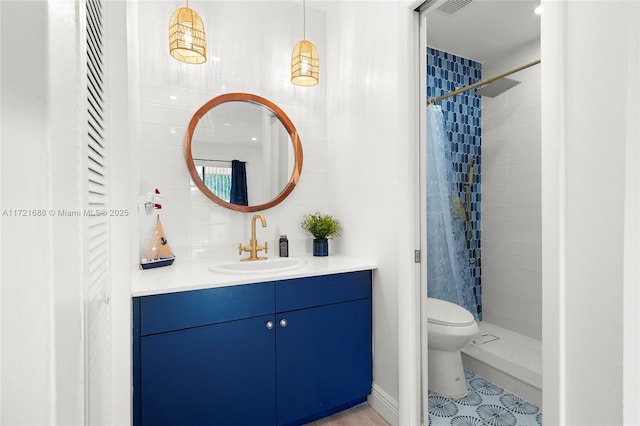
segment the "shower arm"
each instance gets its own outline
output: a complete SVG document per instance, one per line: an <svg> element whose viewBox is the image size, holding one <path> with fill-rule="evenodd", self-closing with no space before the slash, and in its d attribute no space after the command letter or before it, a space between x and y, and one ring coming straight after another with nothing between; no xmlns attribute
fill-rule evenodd
<svg viewBox="0 0 640 426"><path fill-rule="evenodd" d="M509 75L527 68L540 63L542 61L539 59L519 67L487 79L478 82L455 90L451 92L441 96L431 99L427 100L426 104L428 105L458 94L462 93L480 86L483 86L490 83L494 81L505 77Z"/></svg>

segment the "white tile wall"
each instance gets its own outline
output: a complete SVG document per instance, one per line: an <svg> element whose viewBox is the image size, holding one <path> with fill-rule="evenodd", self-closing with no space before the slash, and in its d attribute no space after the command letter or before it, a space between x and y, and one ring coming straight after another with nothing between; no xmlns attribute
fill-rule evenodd
<svg viewBox="0 0 640 426"><path fill-rule="evenodd" d="M540 66L538 65L509 76L522 83L494 98L483 98L482 122L483 126L482 155L482 263L483 319L500 326L537 339L541 339L541 170L540 137L541 129ZM483 76L489 77L539 58L539 46L538 41L502 58L483 64Z"/></svg>
<svg viewBox="0 0 640 426"><path fill-rule="evenodd" d="M259 241L267 240L274 249L281 233L287 233L290 241L290 254L295 255L311 251L311 237L298 227L304 213L327 210L327 162L325 62L321 62L320 85L309 88L299 88L289 82L291 52L296 42L302 39L302 4L286 1L191 1L189 6L200 14L204 22L208 41L208 61L201 65L186 65L171 58L168 52L167 25L172 12L182 5L176 2L144 1L137 3L137 14L132 14L139 43L131 45L135 64L132 77L135 101L139 106L135 143L139 144L140 181L136 185L141 196L158 188L163 196L161 218L171 246L178 260L194 257L210 260L237 257L237 244L248 241L251 215L225 209L210 201L191 185L183 153L184 137L187 125L193 113L211 98L226 92L248 92L267 98L281 107L294 123L302 140L304 159L301 179L291 194L280 206L264 211L268 226L257 230ZM306 17L306 34L319 50L321 61L325 56L325 13L307 6ZM139 244L141 252L145 248L156 217L139 214ZM269 255L278 255L274 250Z"/></svg>

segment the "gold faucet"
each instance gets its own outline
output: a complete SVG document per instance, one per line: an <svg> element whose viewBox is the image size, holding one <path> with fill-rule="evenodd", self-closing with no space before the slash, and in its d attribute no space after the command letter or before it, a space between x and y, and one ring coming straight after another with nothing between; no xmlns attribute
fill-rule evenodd
<svg viewBox="0 0 640 426"><path fill-rule="evenodd" d="M249 257L239 259L242 261L247 261L264 260L268 257L258 257L257 254L260 251L264 250L265 255L268 251L268 245L266 241L263 245L258 245L256 238L256 219L260 219L263 228L267 226L265 217L261 214L256 214L252 217L251 224L251 239L249 245L244 246L241 242L238 247L240 256L246 251L250 253Z"/></svg>

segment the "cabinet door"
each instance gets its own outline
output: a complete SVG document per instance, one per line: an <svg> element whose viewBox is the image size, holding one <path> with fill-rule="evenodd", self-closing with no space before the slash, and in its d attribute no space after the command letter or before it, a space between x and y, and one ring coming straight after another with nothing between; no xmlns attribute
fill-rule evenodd
<svg viewBox="0 0 640 426"><path fill-rule="evenodd" d="M141 337L141 416L143 425L275 425L275 327L268 329L267 322L273 323L274 315L258 317Z"/></svg>
<svg viewBox="0 0 640 426"><path fill-rule="evenodd" d="M276 315L277 388L278 392L277 415L279 425L296 424L323 416L334 411L364 400L371 390L372 378L371 337L371 299L363 299L354 301L283 313Z"/></svg>

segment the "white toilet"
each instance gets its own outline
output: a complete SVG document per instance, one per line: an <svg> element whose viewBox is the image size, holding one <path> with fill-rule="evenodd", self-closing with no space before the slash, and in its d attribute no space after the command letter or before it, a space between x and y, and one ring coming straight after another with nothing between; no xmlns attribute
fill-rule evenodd
<svg viewBox="0 0 640 426"><path fill-rule="evenodd" d="M428 338L428 374L429 390L437 394L454 398L463 397L467 392L467 386L464 374L460 350L465 345L479 332L479 328L472 314L464 308L451 302L433 298L427 298Z"/></svg>

